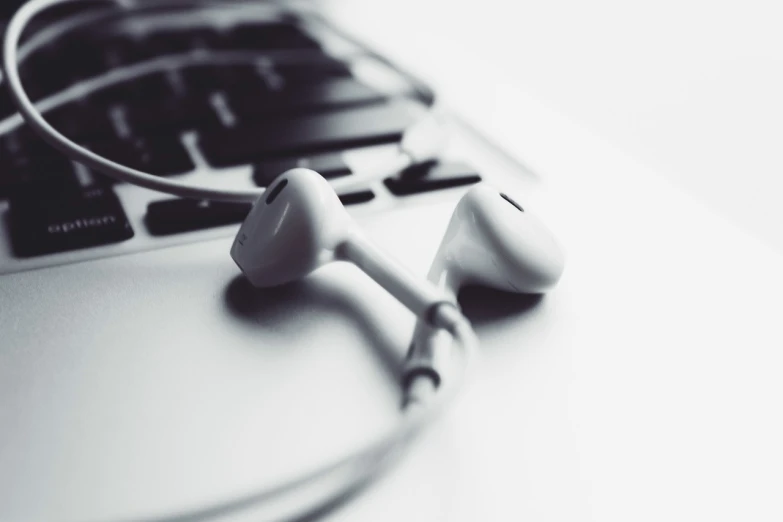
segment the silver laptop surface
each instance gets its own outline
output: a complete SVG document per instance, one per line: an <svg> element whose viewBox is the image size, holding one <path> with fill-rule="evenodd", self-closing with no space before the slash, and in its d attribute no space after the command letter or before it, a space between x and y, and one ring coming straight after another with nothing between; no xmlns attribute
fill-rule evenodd
<svg viewBox="0 0 783 522"><path fill-rule="evenodd" d="M433 92L312 8L259 4L209 6L184 16L161 10L127 19L98 8L54 13L24 45L32 49L21 70L31 94L56 128L104 155L167 176L239 187L263 186L290 166L308 165L326 175L369 237L416 272L425 275L458 198L480 179L500 187L554 228L569 254L561 286L544 298L467 288L459 300L482 340L481 359L460 402L398 467L346 506L303 515L298 520L619 520L779 519L783 428L779 420L783 335L778 325L783 285L781 257L640 168L503 85L489 85L484 103L534 174L457 117L450 107L437 106L451 139L439 162L378 179L368 175L388 158L405 125L428 111ZM399 417L399 369L415 322L409 312L350 265L332 265L298 283L263 291L249 287L227 253L246 206L183 201L106 179L53 153L25 130L4 91L0 95L0 521L259 520L254 504L212 510L314 468L383 434Z"/></svg>
<svg viewBox="0 0 783 522"><path fill-rule="evenodd" d="M116 184L52 151L25 128L4 100L0 250L0 330L3 334L0 370L0 520L118 520L174 517L244 495L309 469L382 433L398 418L398 368L412 333L413 317L352 266L329 267L302 282L265 292L249 287L227 253L247 206L183 201L125 184ZM265 186L282 171L297 165L313 167L331 180L351 212L382 247L424 276L456 201L467 188L483 178L530 201L537 180L443 114L452 139L439 164L420 165L400 175L372 178L364 174L389 157L403 130L432 104L429 91L319 16L261 4L204 8L183 16L160 11L118 19L112 10L76 10L45 21L28 45L47 39L21 66L26 84L58 130L106 155L164 176L182 176L235 187ZM488 316L525 313L538 299L479 293L477 309Z"/></svg>

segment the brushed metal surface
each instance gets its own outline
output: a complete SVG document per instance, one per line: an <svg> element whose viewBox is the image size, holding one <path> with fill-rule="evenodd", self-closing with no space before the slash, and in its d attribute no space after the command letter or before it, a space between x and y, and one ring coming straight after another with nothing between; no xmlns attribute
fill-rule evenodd
<svg viewBox="0 0 783 522"><path fill-rule="evenodd" d="M403 465L347 507L330 514L329 520L560 520L779 519L783 428L779 415L783 356L781 256L646 170L528 98L508 95L495 108L513 116L515 125L501 129L517 143L514 153L534 166L544 181L518 170L469 133L457 131L456 152L475 163L489 179L513 193L557 231L569 255L560 287L542 300L475 291L464 293L462 303L482 339L481 360L461 401ZM0 520L123 520L173 516L274 483L369 438L394 420L396 400L391 368L403 352L412 318L348 266L335 266L298 285L270 292L249 292L228 259L229 229L226 238L0 276ZM458 193L452 191L357 214L366 230L423 275ZM251 509L220 520L256 520Z"/></svg>

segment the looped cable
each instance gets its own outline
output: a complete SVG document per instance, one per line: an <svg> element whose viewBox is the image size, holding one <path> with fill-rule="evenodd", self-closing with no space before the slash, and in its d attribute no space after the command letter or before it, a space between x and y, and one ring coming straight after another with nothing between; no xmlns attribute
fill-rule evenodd
<svg viewBox="0 0 783 522"><path fill-rule="evenodd" d="M207 186L162 178L107 159L74 142L59 132L43 118L28 96L21 82L18 65L18 50L21 36L31 20L40 13L56 5L75 2L80 0L30 0L14 14L6 29L2 60L10 93L21 115L34 132L50 145L71 159L99 172L121 181L184 198L216 200L232 202L256 201L265 189L246 189L236 190ZM438 140L425 140L419 145L416 140L407 138L407 129L398 154L386 167L379 169L379 176L395 173L423 158L432 158L437 152ZM122 4L120 8L128 10L143 10L143 5L132 6ZM411 126L410 130L418 135L422 134L418 123ZM205 4L196 0L185 0L182 4Z"/></svg>

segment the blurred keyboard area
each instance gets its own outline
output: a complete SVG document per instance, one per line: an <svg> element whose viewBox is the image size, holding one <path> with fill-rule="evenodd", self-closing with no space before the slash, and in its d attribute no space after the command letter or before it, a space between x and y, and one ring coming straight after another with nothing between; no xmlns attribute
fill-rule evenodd
<svg viewBox="0 0 783 522"><path fill-rule="evenodd" d="M28 93L51 125L73 141L108 159L154 175L192 178L208 184L239 188L264 187L285 170L298 166L312 167L331 180L356 178L352 162L346 158L351 152L395 147L406 128L426 113L432 100L427 90L316 16L282 9L266 3L206 6L185 15L156 6L131 14L102 2L80 2L57 10L39 20L22 46L20 72ZM120 243L132 239L140 230L126 207L144 205L142 224L145 236L169 236L240 223L251 205L185 201L147 193L141 198L128 187L72 161L44 143L17 116L4 84L0 93L0 205L9 239L6 255L22 259ZM429 162L374 184L357 182L339 194L346 205L369 205L380 190L391 199L472 184L481 178L467 165L450 162Z"/></svg>

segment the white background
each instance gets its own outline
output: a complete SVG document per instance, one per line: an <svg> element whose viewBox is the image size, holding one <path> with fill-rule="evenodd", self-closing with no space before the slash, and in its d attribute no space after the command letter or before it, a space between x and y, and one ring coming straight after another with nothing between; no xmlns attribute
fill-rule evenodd
<svg viewBox="0 0 783 522"><path fill-rule="evenodd" d="M656 1L594 0L587 2L575 0L470 0L333 0L333 5L347 19L366 20L373 28L364 35L391 51L438 87L458 108L478 103L476 97L501 98L499 91L517 90L587 128L671 180L715 210L779 249L783 249L783 96L783 16L780 2L768 0L660 0ZM525 115L494 106L490 121L475 122L487 128Z"/></svg>
<svg viewBox="0 0 783 522"><path fill-rule="evenodd" d="M455 481L456 501L442 520L621 521L782 520L783 437L783 333L781 327L783 224L779 120L783 117L780 18L774 4L681 1L648 3L549 1L543 2L334 0L335 9L354 30L432 82L446 101L537 173L555 211L545 217L567 247L570 261L561 284L531 316L508 318L495 336L483 331L483 362L473 391L460 406L460 424L451 427L462 469L443 475Z"/></svg>

